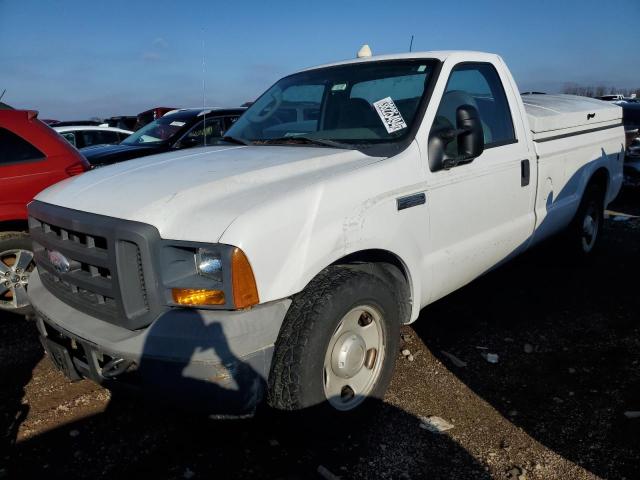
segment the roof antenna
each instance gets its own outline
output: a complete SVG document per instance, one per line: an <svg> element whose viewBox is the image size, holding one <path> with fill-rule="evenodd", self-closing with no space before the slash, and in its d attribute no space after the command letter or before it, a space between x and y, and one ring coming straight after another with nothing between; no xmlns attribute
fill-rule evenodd
<svg viewBox="0 0 640 480"><path fill-rule="evenodd" d="M203 136L204 146L207 146L206 129L206 106L205 75L205 28L203 27L201 31L202 39L202 96L203 118Z"/></svg>
<svg viewBox="0 0 640 480"><path fill-rule="evenodd" d="M409 48L409 52L412 52L412 48L414 37L414 35L411 35L410 45Z"/></svg>
<svg viewBox="0 0 640 480"><path fill-rule="evenodd" d="M0 93L0 100L1 100L6 92L6 88L5 88L2 93L1 95Z"/></svg>

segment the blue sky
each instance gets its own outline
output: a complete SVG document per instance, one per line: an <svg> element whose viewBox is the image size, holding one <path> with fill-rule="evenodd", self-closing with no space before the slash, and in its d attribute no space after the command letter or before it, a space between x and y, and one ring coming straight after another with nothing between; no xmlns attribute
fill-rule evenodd
<svg viewBox="0 0 640 480"><path fill-rule="evenodd" d="M504 56L522 90L558 91L565 82L614 85L625 88L640 87L640 0L472 1L313 1L125 1L0 0L0 91L7 89L3 101L16 107L39 109L41 118L74 119L121 114L134 114L153 106L194 106L202 104L202 40L204 28L207 105L232 106L254 98L281 76L307 66L353 57L361 44L368 43L375 54L407 51L411 34L415 35L414 50L467 49L490 51Z"/></svg>

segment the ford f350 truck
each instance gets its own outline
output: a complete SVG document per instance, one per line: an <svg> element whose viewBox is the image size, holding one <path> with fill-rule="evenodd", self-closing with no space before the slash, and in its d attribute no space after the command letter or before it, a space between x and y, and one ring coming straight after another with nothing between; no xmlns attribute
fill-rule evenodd
<svg viewBox="0 0 640 480"><path fill-rule="evenodd" d="M180 401L197 400L217 413L250 413L262 399L276 409L298 410L316 406L339 416L359 410L372 398L381 397L391 377L398 349L400 325L416 321L421 309L550 236L563 232L567 245L578 257L592 253L603 226L603 210L621 188L624 138L620 106L572 95L521 95L502 58L488 53L456 51L412 53L359 59L309 69L285 77L268 89L239 119L218 146L162 154L96 170L46 189L28 208L37 266L28 288L43 343L53 362L72 379L89 378L108 386L127 385Z"/></svg>

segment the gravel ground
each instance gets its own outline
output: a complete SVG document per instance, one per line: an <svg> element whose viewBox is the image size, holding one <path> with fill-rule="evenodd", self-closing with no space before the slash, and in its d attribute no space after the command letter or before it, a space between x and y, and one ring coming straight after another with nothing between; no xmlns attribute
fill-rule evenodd
<svg viewBox="0 0 640 480"><path fill-rule="evenodd" d="M0 478L112 478L137 476L162 478L301 478L553 479L640 478L640 419L628 419L624 412L640 410L640 299L638 277L640 270L640 218L611 215L600 253L589 265L571 265L550 245L531 252L425 309L418 323L403 330L404 349L410 350L412 361L398 352L396 373L385 401L375 406L359 423L310 427L303 416L292 422L271 418L225 421L203 419L192 413L157 406L136 397L113 394L88 381L70 383L57 372L43 355L33 323L9 315L0 316L0 436ZM424 417L439 416L454 427L439 435L424 428ZM639 199L627 197L612 208L617 212L640 216Z"/></svg>

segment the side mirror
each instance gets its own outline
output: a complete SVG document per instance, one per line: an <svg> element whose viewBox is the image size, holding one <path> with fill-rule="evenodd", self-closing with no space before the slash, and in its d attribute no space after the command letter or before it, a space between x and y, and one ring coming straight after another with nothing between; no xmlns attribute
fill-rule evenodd
<svg viewBox="0 0 640 480"><path fill-rule="evenodd" d="M482 154L484 147L484 134L479 114L475 107L467 104L456 108L456 128L447 128L434 131L430 136L428 144L429 166L432 172L444 169L449 169L459 165L469 163ZM457 144L457 156L452 157L446 154L446 145L455 140Z"/></svg>

